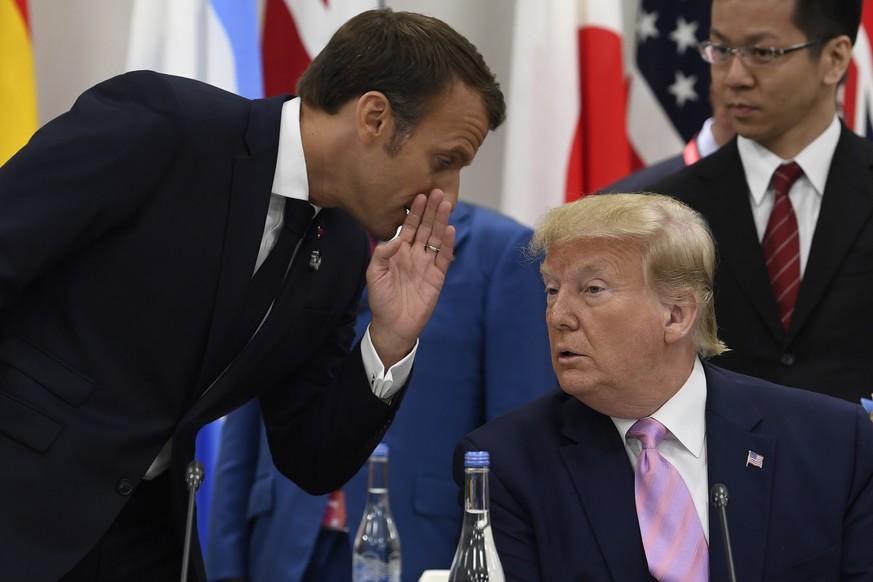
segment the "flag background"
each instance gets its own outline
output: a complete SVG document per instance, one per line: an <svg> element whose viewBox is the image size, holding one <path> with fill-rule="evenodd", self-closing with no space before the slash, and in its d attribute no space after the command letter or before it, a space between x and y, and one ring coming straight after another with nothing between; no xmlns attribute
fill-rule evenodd
<svg viewBox="0 0 873 582"><path fill-rule="evenodd" d="M35 85L35 76L29 26L27 0L0 0L0 129L0 166L25 144L37 127L37 101Z"/></svg>
<svg viewBox="0 0 873 582"><path fill-rule="evenodd" d="M462 173L462 194L466 199L503 211L529 224L535 223L542 211L568 198L601 187L614 175L679 153L692 128L699 127L706 115L708 72L690 46L678 54L678 49L691 30L698 39L707 35L708 3L668 0L560 0L537 2L529 0L444 0L438 3L422 0L388 0L384 3L395 9L428 13L447 21L478 46L510 97L510 116L505 126L490 136L478 154L476 163ZM41 123L67 109L79 93L96 82L125 70L129 27L135 0L29 0ZM352 13L355 0L257 0L265 36L271 25L283 23L268 8L284 8L285 25L294 6L311 15L296 39L277 37L280 44L315 44ZM859 36L852 71L845 90L846 120L863 135L872 135L873 73L870 41L865 29ZM637 42L642 25L638 15L658 13L653 27L659 35ZM284 86L267 86L267 95L289 90L296 72L289 68ZM873 0L866 0L864 22L868 31L873 24ZM664 73L666 80L648 82L652 71ZM265 46L265 69L269 78L270 64ZM621 63L615 63L616 46L620 47ZM555 20L555 14L566 14L566 21ZM535 85L523 92L525 80ZM677 105L678 95L684 95L681 107ZM181 6L193 0L177 0Z"/></svg>

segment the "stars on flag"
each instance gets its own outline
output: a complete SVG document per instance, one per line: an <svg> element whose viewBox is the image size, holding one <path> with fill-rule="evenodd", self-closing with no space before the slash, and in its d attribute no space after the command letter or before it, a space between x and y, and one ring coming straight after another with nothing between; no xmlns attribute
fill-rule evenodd
<svg viewBox="0 0 873 582"><path fill-rule="evenodd" d="M762 468L763 464L763 456L753 451L749 450L747 456L746 462L746 466L751 465L758 468Z"/></svg>
<svg viewBox="0 0 873 582"><path fill-rule="evenodd" d="M636 55L637 67L664 111L685 141L689 140L700 128L704 120L712 113L708 97L709 85L709 67L700 57L696 49L698 43L709 36L709 2L677 2L673 0L642 0L636 23Z"/></svg>
<svg viewBox="0 0 873 582"><path fill-rule="evenodd" d="M658 12L649 12L641 11L638 18L636 28L638 43L642 44L649 38L658 38L660 34L657 28L656 23L658 19Z"/></svg>
<svg viewBox="0 0 873 582"><path fill-rule="evenodd" d="M686 76L680 71L676 71L675 82L668 87L666 91L675 96L677 107L681 108L688 101L698 101L698 95L695 90L695 86L697 79L696 75Z"/></svg>
<svg viewBox="0 0 873 582"><path fill-rule="evenodd" d="M697 35L697 29L699 25L698 21L687 22L684 17L680 16L677 20L675 29L669 34L669 38L676 43L677 54L681 55L690 49L694 50L698 44Z"/></svg>

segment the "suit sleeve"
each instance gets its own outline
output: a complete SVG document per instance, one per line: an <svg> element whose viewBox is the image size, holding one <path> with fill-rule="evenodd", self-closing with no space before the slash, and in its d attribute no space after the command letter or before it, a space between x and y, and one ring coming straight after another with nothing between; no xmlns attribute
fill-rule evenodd
<svg viewBox="0 0 873 582"><path fill-rule="evenodd" d="M512 231L498 237L502 253L494 259L495 268L488 284L484 315L485 335L484 358L485 382L485 406L486 420L490 420L534 399L557 385L552 365L545 316L546 303L543 284L539 270L540 262L526 257L524 251L532 233L525 227L512 223Z"/></svg>
<svg viewBox="0 0 873 582"><path fill-rule="evenodd" d="M260 395L261 406L274 463L278 470L309 494L318 495L329 493L347 482L366 461L389 427L402 400L409 382L387 404L373 394L364 368L359 342L349 352L349 346L354 336L360 293L364 285L365 267L369 260L369 243L362 235L357 261L353 258L355 251L350 248L347 252L352 270L360 264L358 281L349 283L357 290L344 309L338 308L336 331L330 339L321 345L311 360L288 378Z"/></svg>
<svg viewBox="0 0 873 582"><path fill-rule="evenodd" d="M213 499L210 515L210 531L205 555L207 572L210 580L220 580L228 578L247 578L249 571L249 526L247 516L249 497L254 482L259 451L260 431L260 411L256 400L252 400L227 416L222 427L218 462L215 468Z"/></svg>
<svg viewBox="0 0 873 582"><path fill-rule="evenodd" d="M26 146L0 168L0 316L28 283L61 261L132 218L147 199L178 147L179 123L176 117L174 95L161 83L147 82L153 77L145 72L120 76L100 84L81 95L70 111L50 122L37 132Z"/></svg>
<svg viewBox="0 0 873 582"><path fill-rule="evenodd" d="M871 539L873 539L873 424L859 405L856 423L855 458L854 475L848 501L846 514L844 520L844 534L840 580L870 580L873 569L873 551L871 551Z"/></svg>
<svg viewBox="0 0 873 582"><path fill-rule="evenodd" d="M489 473L489 505L493 535L507 582L543 582L538 567L537 542L533 526L527 508L508 491L501 480L499 472L492 467ZM470 437L460 440L455 450L453 462L453 474L462 494L465 488L464 463L464 452L489 449L476 444ZM461 498L462 509L465 504Z"/></svg>

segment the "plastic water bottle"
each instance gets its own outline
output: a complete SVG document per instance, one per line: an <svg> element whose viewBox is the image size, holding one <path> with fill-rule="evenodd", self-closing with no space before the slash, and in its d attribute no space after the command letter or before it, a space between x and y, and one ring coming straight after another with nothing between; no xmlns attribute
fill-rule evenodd
<svg viewBox="0 0 873 582"><path fill-rule="evenodd" d="M465 508L461 534L449 575L449 582L504 582L505 578L492 534L489 507L489 490L488 479L490 460L489 453L484 451L467 451L465 455Z"/></svg>
<svg viewBox="0 0 873 582"><path fill-rule="evenodd" d="M370 456L369 465L368 495L362 519L357 532L353 548L353 582L400 582L401 568L401 550L399 536L389 504L388 493L388 446L380 443Z"/></svg>

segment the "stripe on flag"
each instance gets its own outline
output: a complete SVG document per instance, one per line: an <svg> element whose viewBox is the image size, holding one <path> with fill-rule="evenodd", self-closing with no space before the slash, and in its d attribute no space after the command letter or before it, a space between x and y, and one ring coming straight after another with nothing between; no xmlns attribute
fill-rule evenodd
<svg viewBox="0 0 873 582"><path fill-rule="evenodd" d="M262 57L264 65L265 96L271 96L284 93L294 93L297 80L316 54L322 50L336 30L349 19L363 11L378 8L378 0L348 0L344 2L307 0L266 0L262 49Z"/></svg>
<svg viewBox="0 0 873 582"><path fill-rule="evenodd" d="M853 50L852 60L850 64L846 82L840 91L841 95L842 111L846 124L860 135L873 139L873 52L870 31L873 31L873 1L865 0L862 15L862 21Z"/></svg>
<svg viewBox="0 0 873 582"><path fill-rule="evenodd" d="M135 0L133 7L126 70L147 69L197 79L250 98L259 97L263 92L260 57L258 49L258 14L255 0L201 0L181 2L177 0Z"/></svg>
<svg viewBox="0 0 873 582"><path fill-rule="evenodd" d="M507 101L507 114L501 211L524 223L533 225L546 210L593 191L627 174L631 169L632 156L626 133L625 85L622 58L622 10L620 4L589 0L556 0L552 2L516 2Z"/></svg>
<svg viewBox="0 0 873 582"><path fill-rule="evenodd" d="M26 0L0 0L0 129L0 166L23 146L35 131L38 125L36 92L31 41L29 31L27 4Z"/></svg>
<svg viewBox="0 0 873 582"><path fill-rule="evenodd" d="M576 138L580 115L578 39L578 8L576 0L555 0L547 2L515 2L515 8L509 78L506 90L507 114L501 204L502 212L528 225L534 224L545 211L564 202L567 190L568 165L574 144L581 148L581 140ZM572 178L577 185L582 183L582 176ZM574 151L573 156L582 156Z"/></svg>

